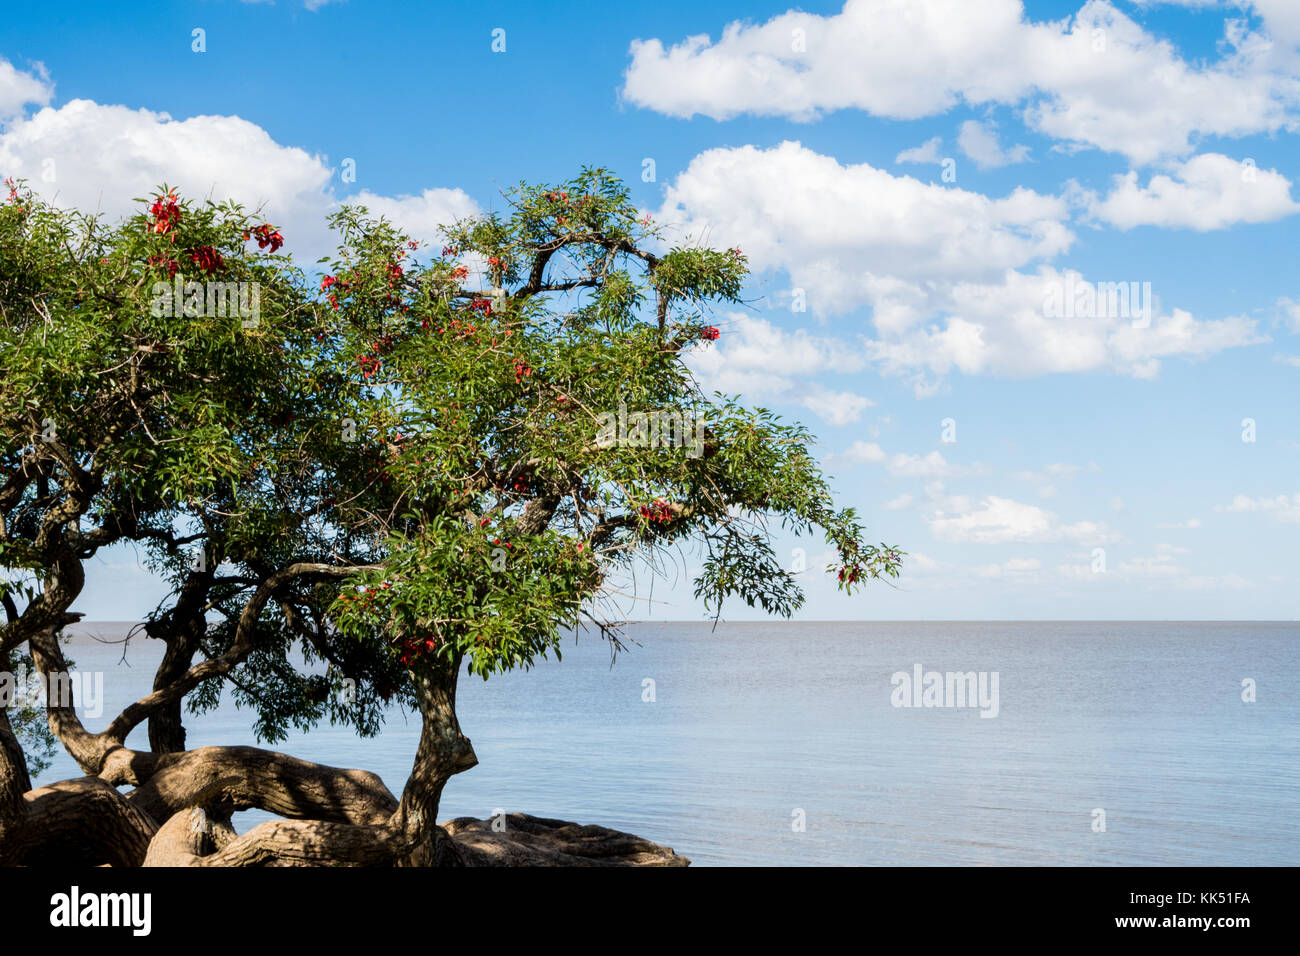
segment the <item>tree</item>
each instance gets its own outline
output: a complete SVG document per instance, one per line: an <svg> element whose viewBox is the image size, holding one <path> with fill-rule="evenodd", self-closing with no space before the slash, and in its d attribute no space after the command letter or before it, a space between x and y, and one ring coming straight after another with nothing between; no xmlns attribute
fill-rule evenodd
<svg viewBox="0 0 1300 956"><path fill-rule="evenodd" d="M575 627L589 628L619 649L624 596L679 549L697 549L702 566L695 593L717 615L729 597L787 616L803 602L801 586L773 552L771 523L823 535L838 557L838 584L845 592L898 573L899 551L867 543L854 511L836 508L803 429L727 397L703 395L684 358L720 335L705 317L713 302L739 302L747 264L741 251L667 245L648 218L640 219L622 184L598 169L555 187L520 186L506 195L507 211L455 223L440 254L421 256L418 243L357 207L333 216L340 251L317 284L278 253L280 233L236 205L195 207L165 188L148 210L115 228L45 206L16 185L0 215L0 354L10 374L0 386L0 564L10 569L0 655L26 648L47 679L67 671L57 634L74 619L86 560L111 543L138 543L173 590L142 627L167 645L152 693L91 734L66 699L49 702L49 727L88 776L31 792L17 735L0 724L0 857L232 865L254 863L457 863L459 853L435 820L445 782L478 761L454 710L457 678L528 667ZM266 750L238 747L185 750L181 702L202 713L227 691L255 712L258 737L272 742L326 718L374 735L392 702L415 709L423 726L411 773L399 799L371 773L317 766ZM259 289L257 316L209 315L213 284L242 282ZM229 814L253 806L290 818L236 835ZM150 751L127 749L126 734L148 720Z"/></svg>

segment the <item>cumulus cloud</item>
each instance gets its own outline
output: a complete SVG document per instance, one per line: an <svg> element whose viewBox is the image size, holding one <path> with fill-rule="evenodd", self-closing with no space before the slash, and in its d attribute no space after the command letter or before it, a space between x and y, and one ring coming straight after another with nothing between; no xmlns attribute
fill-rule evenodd
<svg viewBox="0 0 1300 956"><path fill-rule="evenodd" d="M1152 175L1145 186L1140 185L1138 174L1133 171L1114 177L1113 186L1104 198L1093 194L1088 198L1088 214L1092 218L1124 230L1144 225L1205 231L1224 228L1239 223L1257 223L1274 221L1300 211L1300 204L1291 198L1291 182L1274 169L1258 169L1253 164L1216 153L1206 153L1172 165L1168 173Z"/></svg>
<svg viewBox="0 0 1300 956"><path fill-rule="evenodd" d="M953 372L1023 377L1054 373L1109 371L1137 378L1156 378L1163 358L1201 359L1229 348L1266 342L1268 338L1257 331L1257 322L1245 316L1200 321L1183 309L1153 313L1149 323L1141 316L1101 306L1074 316L1056 315L1047 304L1053 295L1087 281L1077 272L1041 267L1035 275L1009 269L999 281L944 284L896 283L882 288L873 300L878 336L870 351L887 372L912 376L918 395L932 392L937 380Z"/></svg>
<svg viewBox="0 0 1300 956"><path fill-rule="evenodd" d="M863 464L884 464L889 473L897 477L926 478L930 479L962 476L981 471L981 466L959 466L951 464L936 450L923 455L900 453L888 454L877 443L858 440L851 445L844 452L827 455L825 461L828 467ZM911 500L910 496L905 495L891 503L897 508L905 507Z"/></svg>
<svg viewBox="0 0 1300 956"><path fill-rule="evenodd" d="M166 113L76 99L57 108L47 107L11 123L0 136L0 172L28 180L36 191L59 205L119 218L139 211L132 198L146 196L164 181L192 199L235 200L260 211L286 235L288 249L308 262L334 250L325 217L341 203L332 184L334 171L325 157L278 143L260 126L236 116L198 116L178 120ZM472 199L460 189L429 189L418 196L384 197L363 191L354 201L365 201L372 213L388 215L422 241L437 242L438 226L478 210Z"/></svg>
<svg viewBox="0 0 1300 956"><path fill-rule="evenodd" d="M788 402L808 409L834 426L854 422L874 402L853 392L829 388L815 379L829 373L852 373L862 370L867 364L862 348L831 337L813 335L805 330L786 331L764 319L742 313L730 313L720 318L721 338L712 346L692 351L686 359L705 390L742 395L753 401Z"/></svg>
<svg viewBox="0 0 1300 956"><path fill-rule="evenodd" d="M979 169L989 169L1022 162L1028 158L1029 147L1021 144L1005 149L1001 147L996 131L996 124L971 120L963 123L959 129L958 142L959 147L966 156L974 161Z"/></svg>
<svg viewBox="0 0 1300 956"><path fill-rule="evenodd" d="M1003 563L976 566L973 570L977 577L989 579L1037 579L1038 573L1041 567L1040 560L1031 558L1013 558Z"/></svg>
<svg viewBox="0 0 1300 956"><path fill-rule="evenodd" d="M901 151L895 158L895 164L910 163L937 163L941 162L940 150L943 138L936 136L921 145Z"/></svg>
<svg viewBox="0 0 1300 956"><path fill-rule="evenodd" d="M806 293L810 309L819 314L843 313L886 291L894 281L989 279L1004 270L1067 251L1075 237L1065 224L1070 212L1067 201L1020 187L1001 199L889 173L866 164L846 165L789 140L768 150L752 146L710 149L696 156L668 188L658 220L680 222L689 234L708 235L713 243L741 245L755 269L783 268Z"/></svg>
<svg viewBox="0 0 1300 956"><path fill-rule="evenodd" d="M42 106L49 103L53 95L53 85L44 66L38 63L30 71L21 71L6 59L0 56L0 123L5 123L22 114L28 105Z"/></svg>
<svg viewBox="0 0 1300 956"><path fill-rule="evenodd" d="M1035 506L996 496L987 496L976 508L956 514L937 511L929 515L926 520L934 537L947 541L992 544L1019 542L1052 542L1067 541L1087 545L1103 544L1120 539L1118 535L1103 523L1088 521L1066 524L1054 513Z"/></svg>
<svg viewBox="0 0 1300 956"><path fill-rule="evenodd" d="M1237 495L1229 505L1216 507L1216 511L1230 513L1242 513L1259 512L1271 514L1276 520L1289 523L1300 523L1300 493L1292 495L1280 494L1272 498Z"/></svg>
<svg viewBox="0 0 1300 956"><path fill-rule="evenodd" d="M1067 200L1021 188L999 198L892 174L866 164L846 165L792 141L772 148L717 148L699 154L667 188L659 220L680 223L687 237L707 236L712 244L742 246L756 271L784 271L817 316L830 316L869 306L877 336L866 345L871 358L889 373L910 377L918 394L929 394L950 373L1030 376L1053 373L1107 371L1144 378L1157 376L1163 357L1201 358L1230 347L1266 341L1247 316L1202 321L1182 310L1154 313L1142 324L1123 311L1054 315L1044 305L1049 294L1084 283L1082 275L1039 264L1036 274L1023 268L1066 252L1073 241ZM1133 281L1136 276L1112 276L1106 280Z"/></svg>
<svg viewBox="0 0 1300 956"><path fill-rule="evenodd" d="M761 24L730 22L715 43L706 35L693 35L667 45L659 39L633 41L622 94L629 102L675 117L702 115L721 120L747 113L809 121L834 110L857 109L879 117L910 119L941 114L958 105L1004 105L1018 108L1029 127L1064 142L1120 153L1139 163L1190 152L1196 139L1211 135L1234 137L1280 129L1295 122L1300 85L1283 56L1300 36L1284 6L1290 0L1259 0L1274 39L1247 33L1240 25L1227 29L1224 54L1215 63L1188 63L1168 41L1154 36L1106 0L1088 0L1072 17L1036 23L1027 19L1022 0L849 0L840 13L822 16L792 10Z"/></svg>

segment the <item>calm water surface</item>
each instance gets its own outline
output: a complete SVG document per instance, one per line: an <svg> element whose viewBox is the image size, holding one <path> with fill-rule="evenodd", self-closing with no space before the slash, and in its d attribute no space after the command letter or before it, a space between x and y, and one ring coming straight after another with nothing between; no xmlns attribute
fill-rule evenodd
<svg viewBox="0 0 1300 956"><path fill-rule="evenodd" d="M445 791L441 816L488 816L501 809L607 825L665 843L699 864L1223 865L1300 864L1300 623L948 623L704 624L637 625L628 632L637 643L611 666L607 645L592 636L565 642L562 661L489 680L463 677L459 698L461 719L481 765L453 779ZM376 771L399 793L413 757L419 722L394 711L383 734L368 741L328 725L277 747L309 760ZM105 672L105 716L86 723L97 730L124 704L148 692L161 647L149 640L107 646L87 636L120 637L126 626L91 624L69 649L80 670ZM891 675L920 663L925 670L998 672L999 714L991 720L972 708L901 708L891 705ZM190 745L254 743L250 715L224 704L221 711L189 720ZM64 756L41 779L79 774ZM251 811L235 818L241 831L269 816ZM1244 678L1257 682L1257 702L1242 702ZM1105 832L1093 832L1094 809L1105 810ZM653 680L654 702L644 700L646 678ZM148 746L142 727L129 743Z"/></svg>

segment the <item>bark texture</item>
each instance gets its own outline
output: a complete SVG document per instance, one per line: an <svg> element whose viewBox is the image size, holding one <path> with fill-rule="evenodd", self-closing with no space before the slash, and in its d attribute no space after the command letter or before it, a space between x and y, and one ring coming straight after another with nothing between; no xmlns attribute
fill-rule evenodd
<svg viewBox="0 0 1300 956"><path fill-rule="evenodd" d="M457 818L442 825L456 844L465 866L619 866L684 867L690 865L690 860L677 854L671 849L636 836L600 826L579 824L515 813L496 819Z"/></svg>

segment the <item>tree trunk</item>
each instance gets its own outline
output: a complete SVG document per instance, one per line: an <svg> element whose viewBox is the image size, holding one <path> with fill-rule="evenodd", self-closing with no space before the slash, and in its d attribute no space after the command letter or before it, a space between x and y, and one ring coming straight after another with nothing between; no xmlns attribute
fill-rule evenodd
<svg viewBox="0 0 1300 956"><path fill-rule="evenodd" d="M23 813L23 794L32 788L22 748L12 729L6 709L0 705L0 843L4 842L5 834L19 822Z"/></svg>
<svg viewBox="0 0 1300 956"><path fill-rule="evenodd" d="M182 679L191 667L194 655L207 631L206 608L215 575L215 568L206 566L201 570L193 571L182 586L176 603L169 613L145 626L146 635L165 641L166 651L155 675L153 691L162 691ZM157 755L185 751L186 735L182 720L182 698L161 705L148 718L148 734L151 751Z"/></svg>
<svg viewBox="0 0 1300 956"><path fill-rule="evenodd" d="M183 698L163 705L153 712L148 719L148 735L151 751L159 755L185 751L186 735L182 718ZM192 665L195 643L187 628L185 632L176 634L167 644L166 650L157 670L152 689L156 691L164 690L185 675Z"/></svg>
<svg viewBox="0 0 1300 956"><path fill-rule="evenodd" d="M413 767L393 821L398 828L420 841L419 847L408 862L417 865L457 865L460 861L454 844L436 821L441 794L446 783L453 775L473 768L478 762L470 741L461 731L455 711L456 685L461 662L458 655L453 662L416 676L416 697L422 720L421 735Z"/></svg>

